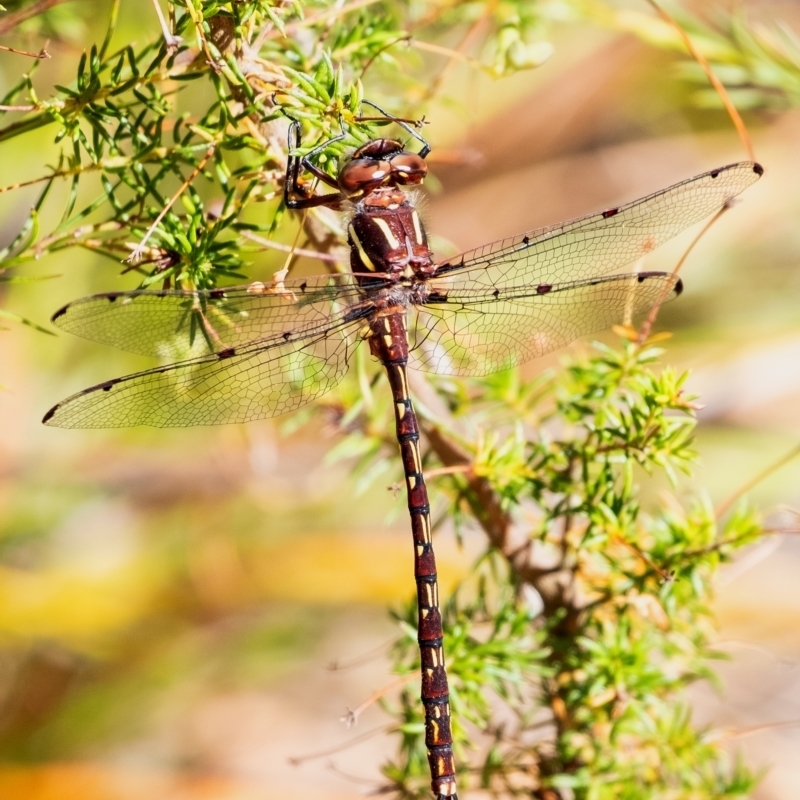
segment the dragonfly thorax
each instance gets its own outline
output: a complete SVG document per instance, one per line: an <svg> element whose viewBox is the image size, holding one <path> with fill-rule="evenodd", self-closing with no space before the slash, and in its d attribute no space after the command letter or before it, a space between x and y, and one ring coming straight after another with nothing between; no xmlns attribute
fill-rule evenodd
<svg viewBox="0 0 800 800"><path fill-rule="evenodd" d="M427 241L427 237L417 211L404 193L387 188L375 190L356 205L354 214L348 227L348 240L351 250L351 270L358 275L380 274L393 280L426 280L432 276L436 268ZM399 202L381 203L393 199Z"/></svg>

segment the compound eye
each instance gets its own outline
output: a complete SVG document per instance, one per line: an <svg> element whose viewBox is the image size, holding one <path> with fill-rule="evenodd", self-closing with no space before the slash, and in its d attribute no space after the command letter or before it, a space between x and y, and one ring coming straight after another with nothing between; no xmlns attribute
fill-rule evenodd
<svg viewBox="0 0 800 800"><path fill-rule="evenodd" d="M349 196L358 194L383 181L389 173L390 167L386 162L373 159L354 159L345 165L340 172L338 179L339 185L344 193Z"/></svg>
<svg viewBox="0 0 800 800"><path fill-rule="evenodd" d="M405 184L414 184L421 183L427 174L427 165L423 158L415 153L404 151L389 159L394 178L398 183Z"/></svg>

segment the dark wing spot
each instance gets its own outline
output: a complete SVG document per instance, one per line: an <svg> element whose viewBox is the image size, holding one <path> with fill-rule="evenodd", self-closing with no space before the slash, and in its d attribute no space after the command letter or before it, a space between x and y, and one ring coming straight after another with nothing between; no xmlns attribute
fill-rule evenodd
<svg viewBox="0 0 800 800"><path fill-rule="evenodd" d="M51 317L51 322L55 322L55 321L66 313L69 306L64 306L55 312Z"/></svg>
<svg viewBox="0 0 800 800"><path fill-rule="evenodd" d="M283 340L287 341L293 336L292 332L288 331L287 331L282 334Z"/></svg>
<svg viewBox="0 0 800 800"><path fill-rule="evenodd" d="M119 295L116 293L110 293L106 295L106 297L109 302L115 302L117 298L118 299Z"/></svg>
<svg viewBox="0 0 800 800"><path fill-rule="evenodd" d="M712 179L714 179L718 177L720 173L720 170L715 170L709 173L709 174Z"/></svg>
<svg viewBox="0 0 800 800"><path fill-rule="evenodd" d="M209 299L225 299L225 291L221 289L210 290L209 295Z"/></svg>
<svg viewBox="0 0 800 800"><path fill-rule="evenodd" d="M111 390L110 389L120 381L118 379L114 379L87 390L86 390L80 394L87 394L99 388L106 392Z"/></svg>
<svg viewBox="0 0 800 800"><path fill-rule="evenodd" d="M764 169L760 164L756 163L755 163L753 167L753 171L759 176L763 175L764 171Z"/></svg>
<svg viewBox="0 0 800 800"><path fill-rule="evenodd" d="M53 417L55 413L59 406L54 406L46 412L42 420L42 423L45 424Z"/></svg>
<svg viewBox="0 0 800 800"><path fill-rule="evenodd" d="M216 354L218 359L222 360L223 359L233 357L236 353L236 348L227 348L220 351Z"/></svg>
<svg viewBox="0 0 800 800"><path fill-rule="evenodd" d="M523 235L522 242L524 244L528 244L530 240L530 239L526 234L524 237Z"/></svg>
<svg viewBox="0 0 800 800"><path fill-rule="evenodd" d="M637 274L637 282L642 283L650 278L663 278L672 277L671 273L668 273L656 271L645 271ZM683 291L683 283L681 279L677 279L673 289L675 296L680 295Z"/></svg>
<svg viewBox="0 0 800 800"><path fill-rule="evenodd" d="M427 303L445 303L449 302L447 293L438 292L432 291L434 292L430 292L426 300Z"/></svg>
<svg viewBox="0 0 800 800"><path fill-rule="evenodd" d="M305 292L307 288L307 282L303 282L300 286L299 289L300 287L301 292Z"/></svg>
<svg viewBox="0 0 800 800"><path fill-rule="evenodd" d="M368 317L375 310L374 305L370 304L369 305L357 306L346 313L344 317L344 322L349 322Z"/></svg>
<svg viewBox="0 0 800 800"><path fill-rule="evenodd" d="M537 294L542 295L549 293L552 289L552 285L548 284L541 284L536 287Z"/></svg>
<svg viewBox="0 0 800 800"><path fill-rule="evenodd" d="M496 288L492 293L495 298L495 299L499 297L500 293L500 290Z"/></svg>
<svg viewBox="0 0 800 800"><path fill-rule="evenodd" d="M614 216L619 213L619 208L613 208L602 212L602 218L609 218Z"/></svg>

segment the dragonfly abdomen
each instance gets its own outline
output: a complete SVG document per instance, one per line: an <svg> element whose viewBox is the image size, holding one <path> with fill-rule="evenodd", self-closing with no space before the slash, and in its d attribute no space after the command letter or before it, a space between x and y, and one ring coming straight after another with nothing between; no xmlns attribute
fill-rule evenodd
<svg viewBox="0 0 800 800"><path fill-rule="evenodd" d="M371 351L382 363L387 373L394 405L396 430L406 485L414 548L414 570L417 589L418 633L421 667L421 697L425 714L425 740L432 780L431 787L438 800L457 800L454 760L452 742L449 688L444 659L442 620L439 605L437 569L432 543L430 506L422 468L419 427L409 393L406 369L408 354L405 309L394 312L376 314L371 321L372 335L370 339Z"/></svg>

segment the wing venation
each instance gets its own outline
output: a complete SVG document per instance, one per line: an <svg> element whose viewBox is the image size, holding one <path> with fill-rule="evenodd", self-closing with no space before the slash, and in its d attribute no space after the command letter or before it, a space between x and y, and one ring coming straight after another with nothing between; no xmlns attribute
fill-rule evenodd
<svg viewBox="0 0 800 800"><path fill-rule="evenodd" d="M127 351L169 360L186 359L268 338L319 326L343 309L358 304L362 293L353 274L341 274L292 279L271 287L258 283L203 291L149 290L104 293L80 299L64 307L53 316L53 322L61 329L79 336Z"/></svg>
<svg viewBox="0 0 800 800"><path fill-rule="evenodd" d="M672 274L650 272L619 275L553 285L543 295L526 287L508 287L497 296L483 289L460 289L448 295L447 301L414 307L409 327L411 339L410 366L440 375L481 376L512 367L560 348L585 335L603 330L617 323L629 323L639 314L655 305L673 298L681 291L681 281Z"/></svg>
<svg viewBox="0 0 800 800"><path fill-rule="evenodd" d="M707 172L620 207L522 234L474 249L439 265L435 278L445 289L456 287L489 287L559 283L583 279L591 275L606 275L635 262L684 230L706 218L723 207L760 177L764 169L753 162L742 162Z"/></svg>
<svg viewBox="0 0 800 800"><path fill-rule="evenodd" d="M358 332L363 323L358 319L339 320L308 331L294 339L280 337L189 359L167 366L154 368L99 384L67 398L48 412L43 421L50 426L69 428L100 428L138 426L175 427L243 422L275 416L294 410L327 392L340 381L347 369L352 352L359 342Z"/></svg>

